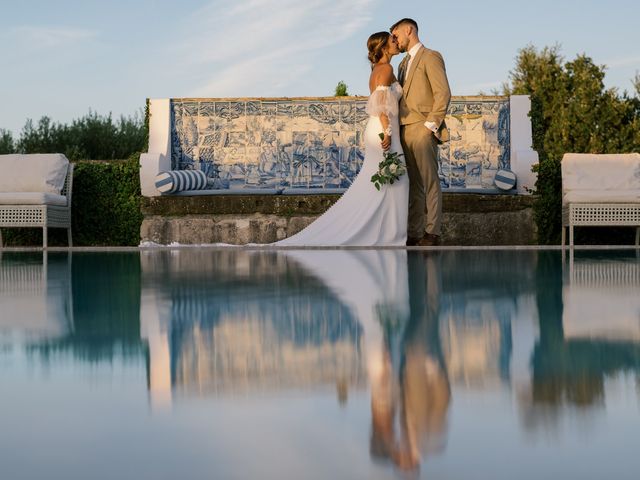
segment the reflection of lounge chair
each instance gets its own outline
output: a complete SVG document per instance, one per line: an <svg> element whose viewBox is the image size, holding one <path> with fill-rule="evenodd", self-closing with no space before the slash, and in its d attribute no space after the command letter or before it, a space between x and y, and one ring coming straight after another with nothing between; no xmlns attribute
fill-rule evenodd
<svg viewBox="0 0 640 480"><path fill-rule="evenodd" d="M563 290L563 329L566 338L583 338L635 342L640 341L640 270L640 261L634 258L612 260L588 259L574 259L568 281Z"/></svg>
<svg viewBox="0 0 640 480"><path fill-rule="evenodd" d="M41 227L43 231L43 248L47 248L47 229L51 227L67 229L68 245L72 247L71 218L71 210L73 166L63 154L39 154L25 155L13 154L11 155L0 155L0 227ZM2 238L0 234L0 248L2 245Z"/></svg>
<svg viewBox="0 0 640 480"><path fill-rule="evenodd" d="M634 154L599 155L587 154L565 154L562 161L562 188L563 198L562 221L562 245L565 245L565 228L569 227L569 245L574 246L574 226L636 226L636 245L640 245L640 154Z"/></svg>
<svg viewBox="0 0 640 480"><path fill-rule="evenodd" d="M51 260L46 252L38 254L20 252L22 253L8 253L0 259L0 309L3 313L0 317L0 331L15 332L32 342L62 337L74 329L72 302L71 279L71 253L65 256L57 255Z"/></svg>

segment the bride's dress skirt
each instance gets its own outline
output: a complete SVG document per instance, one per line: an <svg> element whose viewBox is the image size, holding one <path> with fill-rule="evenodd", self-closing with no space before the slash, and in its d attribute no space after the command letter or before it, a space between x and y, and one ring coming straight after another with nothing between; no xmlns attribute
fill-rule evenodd
<svg viewBox="0 0 640 480"><path fill-rule="evenodd" d="M275 244L279 246L404 246L406 242L409 181L406 173L392 185L386 184L378 191L370 179L377 172L379 162L384 158L379 136L383 129L378 116L370 116L364 133L365 147L365 156L362 167L354 182L337 202L321 216L300 232ZM396 116L390 116L390 123L392 127L392 143L389 151L403 153L400 142L398 120Z"/></svg>

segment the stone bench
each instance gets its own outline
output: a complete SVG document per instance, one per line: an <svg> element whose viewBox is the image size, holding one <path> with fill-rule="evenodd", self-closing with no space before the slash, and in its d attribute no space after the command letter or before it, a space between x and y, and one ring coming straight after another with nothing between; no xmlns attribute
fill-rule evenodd
<svg viewBox="0 0 640 480"><path fill-rule="evenodd" d="M67 228L68 245L72 247L71 216L73 166L63 154L11 154L9 155L0 155L0 228L39 227L43 229L43 248L47 248L47 228ZM0 247L2 247L2 238L0 232Z"/></svg>
<svg viewBox="0 0 640 480"><path fill-rule="evenodd" d="M640 246L640 154L579 154L569 153L564 155L562 162L562 246L566 243L566 228L569 228L569 246L574 247L574 226L636 226L635 244Z"/></svg>

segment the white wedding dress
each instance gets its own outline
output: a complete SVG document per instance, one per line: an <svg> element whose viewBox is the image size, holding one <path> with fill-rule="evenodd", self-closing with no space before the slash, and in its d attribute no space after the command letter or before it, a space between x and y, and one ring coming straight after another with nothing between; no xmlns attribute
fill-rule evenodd
<svg viewBox="0 0 640 480"><path fill-rule="evenodd" d="M385 113L389 118L392 133L391 152L403 153L399 137L398 104L402 94L402 88L397 81L389 86L378 86L368 99L367 110L369 118L364 134L365 148L365 156L362 167L352 185L334 205L310 225L298 233L273 245L280 246L404 246L406 242L407 228L409 180L406 173L392 185L386 184L378 191L370 179L377 172L379 163L384 158L379 134L384 131L378 115Z"/></svg>

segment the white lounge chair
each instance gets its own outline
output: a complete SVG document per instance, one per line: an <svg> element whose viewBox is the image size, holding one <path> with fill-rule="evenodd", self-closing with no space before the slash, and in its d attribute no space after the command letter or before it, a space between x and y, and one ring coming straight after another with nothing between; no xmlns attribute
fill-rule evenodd
<svg viewBox="0 0 640 480"><path fill-rule="evenodd" d="M565 228L569 228L569 246L574 247L574 226L636 226L635 245L640 245L640 154L576 154L570 153L564 155L562 162L562 247L566 242L566 233Z"/></svg>
<svg viewBox="0 0 640 480"><path fill-rule="evenodd" d="M43 231L43 248L47 248L47 228L67 228L68 246L72 247L71 213L73 174L73 166L63 154L32 154L28 155L13 154L9 155L0 155L0 228L42 227ZM0 231L0 249L2 246L2 237Z"/></svg>

